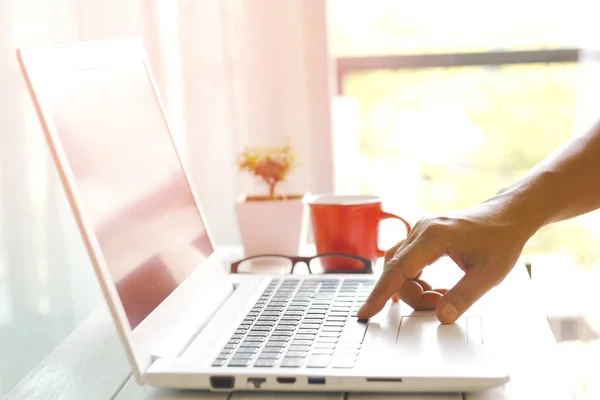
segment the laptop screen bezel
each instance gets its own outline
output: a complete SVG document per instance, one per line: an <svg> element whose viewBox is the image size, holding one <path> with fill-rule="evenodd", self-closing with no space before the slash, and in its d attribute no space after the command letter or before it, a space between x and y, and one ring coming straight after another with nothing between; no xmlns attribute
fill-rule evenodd
<svg viewBox="0 0 600 400"><path fill-rule="evenodd" d="M99 69L124 63L142 63L145 72L177 156L194 201L205 227L209 242L214 249L214 242L196 193L191 184L190 176L180 156L181 152L174 140L163 102L160 96L141 40L137 37L108 40L81 42L66 46L54 46L17 49L17 57L50 150L76 221L102 291L137 381L142 383L144 372L152 362L152 348L163 341L169 335L176 335L181 346L171 347L174 352L183 351L184 347L210 318L234 289L227 277L227 272L216 250L200 265L147 317L133 331L102 254L99 244L82 208L75 178L66 155L50 109L46 101L45 83L61 74L71 73L81 69Z"/></svg>

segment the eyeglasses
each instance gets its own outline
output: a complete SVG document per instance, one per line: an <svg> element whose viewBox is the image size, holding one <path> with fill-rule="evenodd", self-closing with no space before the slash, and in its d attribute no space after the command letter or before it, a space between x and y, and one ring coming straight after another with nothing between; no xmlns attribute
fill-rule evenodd
<svg viewBox="0 0 600 400"><path fill-rule="evenodd" d="M248 257L237 261L231 264L230 273L237 273L287 274L294 274L297 266L302 264L306 267L309 274L330 274L334 273L355 274L372 274L372 261L359 256L340 253L325 253L312 256L291 256L272 254L257 255Z"/></svg>

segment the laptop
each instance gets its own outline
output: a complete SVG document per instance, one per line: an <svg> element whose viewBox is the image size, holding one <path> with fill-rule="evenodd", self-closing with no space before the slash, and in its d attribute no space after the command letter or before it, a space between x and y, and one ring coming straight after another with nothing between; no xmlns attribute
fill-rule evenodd
<svg viewBox="0 0 600 400"><path fill-rule="evenodd" d="M228 265L218 251L169 127L166 113L142 45L138 37L17 50L17 57L53 157L92 264L133 373L138 383L167 388L225 391L466 392L504 384L510 377L482 340L484 315L464 316L454 325L440 326L432 312L415 313L403 303L389 304L382 313L368 321L357 321L355 313L373 287L376 279L369 275L281 275L229 274Z"/></svg>

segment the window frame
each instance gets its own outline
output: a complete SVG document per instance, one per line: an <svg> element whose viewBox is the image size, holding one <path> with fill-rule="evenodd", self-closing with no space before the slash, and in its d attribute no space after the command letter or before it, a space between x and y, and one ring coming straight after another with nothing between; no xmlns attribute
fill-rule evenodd
<svg viewBox="0 0 600 400"><path fill-rule="evenodd" d="M508 51L472 52L459 53L455 52L428 54L417 54L395 55L335 57L336 81L336 96L344 96L344 77L349 73L359 71L416 69L448 67L483 66L494 66L514 64L540 64L563 63L579 63L584 57L585 50L578 48L554 48L552 49Z"/></svg>

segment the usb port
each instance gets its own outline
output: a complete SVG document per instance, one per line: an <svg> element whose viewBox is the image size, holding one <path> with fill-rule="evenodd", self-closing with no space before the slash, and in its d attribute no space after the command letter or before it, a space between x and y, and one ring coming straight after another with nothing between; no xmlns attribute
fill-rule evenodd
<svg viewBox="0 0 600 400"><path fill-rule="evenodd" d="M308 380L308 384L325 384L325 382L326 382L324 377L309 377Z"/></svg>

